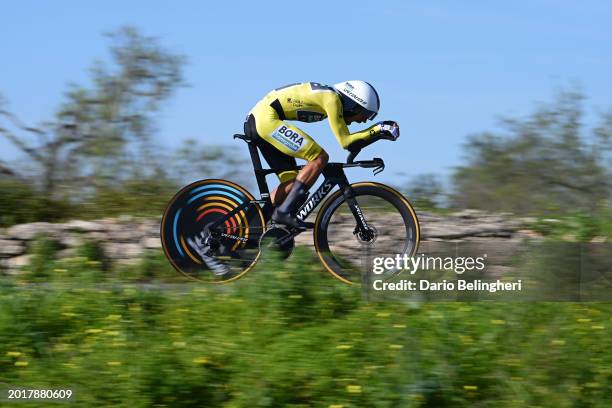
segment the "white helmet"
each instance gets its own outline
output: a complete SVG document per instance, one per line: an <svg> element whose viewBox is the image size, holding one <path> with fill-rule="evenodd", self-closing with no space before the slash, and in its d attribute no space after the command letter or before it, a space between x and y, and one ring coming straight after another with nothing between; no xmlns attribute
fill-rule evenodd
<svg viewBox="0 0 612 408"><path fill-rule="evenodd" d="M344 114L345 117L365 113L370 121L378 114L380 106L380 102L378 94L372 85L367 82L359 80L351 80L335 84L334 87L338 92L342 99Z"/></svg>

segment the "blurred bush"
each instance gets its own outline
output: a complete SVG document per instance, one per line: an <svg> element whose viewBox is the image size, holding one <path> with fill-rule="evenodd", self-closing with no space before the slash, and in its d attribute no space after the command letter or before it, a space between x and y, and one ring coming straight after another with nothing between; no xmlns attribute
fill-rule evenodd
<svg viewBox="0 0 612 408"><path fill-rule="evenodd" d="M46 197L38 192L35 187L30 184L26 181L14 179L0 179L0 227L9 226L15 224L32 222L37 221L56 221L63 220L72 213L72 206L67 200L53 199Z"/></svg>
<svg viewBox="0 0 612 408"><path fill-rule="evenodd" d="M24 276L33 280L34 281L45 281L50 277L57 254L61 248L60 243L55 240L43 235L40 235L30 242L28 249L28 253L30 257L30 263L25 272Z"/></svg>
<svg viewBox="0 0 612 408"><path fill-rule="evenodd" d="M81 257L88 261L90 266L94 266L103 271L108 271L111 266L111 261L106 255L103 247L100 242L93 240L85 240L76 250L76 256Z"/></svg>
<svg viewBox="0 0 612 408"><path fill-rule="evenodd" d="M134 27L126 26L109 33L109 58L97 60L89 71L90 81L84 85L73 84L65 93L55 115L38 126L31 125L10 110L4 98L0 98L0 136L6 137L21 154L11 163L0 162L0 226L36 221L56 221L71 218L94 218L128 214L147 216L159 216L174 193L184 183L209 176L241 178L245 155L238 155L226 146L202 145L190 138L177 148L171 149L156 144L153 137L160 112L173 94L185 84L183 76L185 57L164 47L159 38L146 36Z"/></svg>
<svg viewBox="0 0 612 408"><path fill-rule="evenodd" d="M461 208L476 208L494 211L510 211L521 214L561 214L581 210L593 214L597 208L608 205L612 196L610 157L612 150L612 112L601 115L599 126L589 130L584 128L582 103L584 96L577 90L560 92L552 103L541 106L525 118L508 118L503 121L504 132L486 132L470 136L465 144L466 163L456 169L453 176L454 192L451 205Z"/></svg>
<svg viewBox="0 0 612 408"><path fill-rule="evenodd" d="M612 209L608 208L602 208L597 211L595 216L584 211L572 211L554 218L539 218L529 227L550 239L577 242L588 242L594 239L608 239L612 238Z"/></svg>
<svg viewBox="0 0 612 408"><path fill-rule="evenodd" d="M612 393L612 337L609 322L612 306L608 303L437 303L413 305L402 303L372 303L362 300L359 288L342 285L322 270L309 250L299 250L287 263L268 258L242 279L229 285L209 286L183 281L184 285L170 285L158 280L130 284L109 273L98 283L60 277L78 270L81 277L91 266L83 257L56 262L55 280L46 285L26 285L21 278L0 285L0 383L75 389L74 407L106 406L127 407L235 406L264 407L291 406L320 406L371 407L573 406L608 407Z"/></svg>
<svg viewBox="0 0 612 408"><path fill-rule="evenodd" d="M80 206L78 214L72 214L77 218L88 218L92 219L118 216L124 214L130 214L139 216L160 217L169 201L179 188L178 184L160 176L155 178L130 179L116 185L98 188L92 196L87 198Z"/></svg>

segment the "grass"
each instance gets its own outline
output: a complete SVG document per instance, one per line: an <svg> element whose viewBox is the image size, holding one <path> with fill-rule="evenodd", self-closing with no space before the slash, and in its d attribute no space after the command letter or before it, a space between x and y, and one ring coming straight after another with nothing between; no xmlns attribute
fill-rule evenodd
<svg viewBox="0 0 612 408"><path fill-rule="evenodd" d="M210 286L180 280L181 285L168 285L171 273L155 255L132 269L103 271L100 262L83 257L49 263L48 270L14 279L4 278L0 286L0 383L30 388L72 388L75 392L74 407L224 406L228 407L329 406L358 407L570 407L609 407L612 401L612 308L610 303L436 303L368 302L362 299L359 289L343 285L326 273L307 250L300 250L286 263L268 259L235 284ZM150 285L142 285L144 275Z"/></svg>

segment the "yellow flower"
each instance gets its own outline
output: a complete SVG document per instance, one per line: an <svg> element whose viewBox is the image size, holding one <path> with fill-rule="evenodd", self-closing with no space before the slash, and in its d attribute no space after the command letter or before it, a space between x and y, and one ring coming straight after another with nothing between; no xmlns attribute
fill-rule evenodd
<svg viewBox="0 0 612 408"><path fill-rule="evenodd" d="M18 357L22 355L22 353L17 351L10 351L6 353L7 356L12 357Z"/></svg>
<svg viewBox="0 0 612 408"><path fill-rule="evenodd" d="M106 363L108 364L106 365L111 366L120 366L122 363L119 361L110 361Z"/></svg>
<svg viewBox="0 0 612 408"><path fill-rule="evenodd" d="M466 344L470 344L474 342L473 341L472 337L468 335L464 335L460 334L459 337L462 343Z"/></svg>
<svg viewBox="0 0 612 408"><path fill-rule="evenodd" d="M478 389L478 387L474 385L465 385L462 387L466 390L470 391L474 391Z"/></svg>
<svg viewBox="0 0 612 408"><path fill-rule="evenodd" d="M337 349L341 349L343 350L350 349L354 346L350 345L340 345L336 346Z"/></svg>
<svg viewBox="0 0 612 408"><path fill-rule="evenodd" d="M346 390L350 393L361 393L362 391L362 387L358 385L347 385Z"/></svg>
<svg viewBox="0 0 612 408"><path fill-rule="evenodd" d="M26 361L18 361L14 363L15 366L22 367L28 366L30 364Z"/></svg>
<svg viewBox="0 0 612 408"><path fill-rule="evenodd" d="M101 329L90 329L86 330L86 333L91 334L95 334L103 332L103 330Z"/></svg>
<svg viewBox="0 0 612 408"><path fill-rule="evenodd" d="M193 363L198 364L206 364L210 361L205 357L199 357L194 359L193 358Z"/></svg>

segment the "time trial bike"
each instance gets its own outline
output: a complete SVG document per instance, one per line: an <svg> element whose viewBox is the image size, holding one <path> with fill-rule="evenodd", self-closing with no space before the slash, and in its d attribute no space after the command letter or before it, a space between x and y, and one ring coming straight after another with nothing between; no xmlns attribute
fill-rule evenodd
<svg viewBox="0 0 612 408"><path fill-rule="evenodd" d="M243 134L237 134L233 137L247 142L260 195L257 199L246 189L231 181L219 179L206 179L194 182L183 188L172 198L164 212L161 225L161 241L166 256L175 269L189 278L208 283L227 283L242 277L254 267L263 252L273 247L285 258L289 257L295 245L295 237L305 231L270 223L273 208L266 179L267 175L289 170L300 170L303 166L284 168L262 168L257 141ZM371 259L378 257L413 256L418 249L420 234L418 218L411 204L401 193L386 185L374 182L349 183L343 169L356 167L371 168L376 176L386 168L383 159L354 161L362 148L383 138L375 137L366 144L351 149L346 163L329 162L322 172L324 179L317 189L302 203L296 217L303 221L316 211L313 232L314 250L325 269L336 278L348 284L360 283ZM206 245L207 253L200 254L189 244L191 239L199 239ZM397 274L398 270L390 269L379 278L385 279Z"/></svg>

